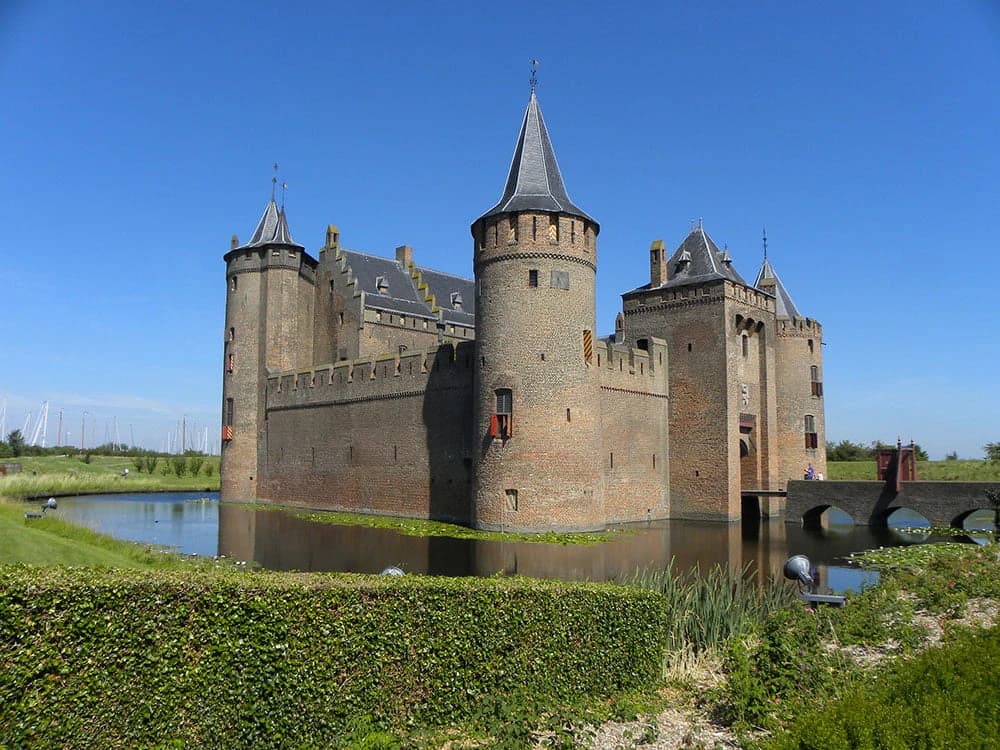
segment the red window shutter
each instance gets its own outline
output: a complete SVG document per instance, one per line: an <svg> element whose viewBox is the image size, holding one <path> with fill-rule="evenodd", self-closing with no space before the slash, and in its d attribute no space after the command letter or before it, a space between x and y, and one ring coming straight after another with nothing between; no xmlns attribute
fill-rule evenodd
<svg viewBox="0 0 1000 750"><path fill-rule="evenodd" d="M489 435L494 438L499 437L499 419L497 414L492 414L490 418L490 422Z"/></svg>

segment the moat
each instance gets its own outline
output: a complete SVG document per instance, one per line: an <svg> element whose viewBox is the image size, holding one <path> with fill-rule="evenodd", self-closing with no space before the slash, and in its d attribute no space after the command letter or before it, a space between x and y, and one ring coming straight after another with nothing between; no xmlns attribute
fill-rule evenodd
<svg viewBox="0 0 1000 750"><path fill-rule="evenodd" d="M218 502L218 495L188 492L78 497L59 500L58 517L123 539L171 547L182 553L213 557L219 555L255 563L266 569L377 573L392 565L411 573L452 576L510 574L569 580L622 580L639 569L665 567L672 559L677 570L721 564L779 575L784 560L791 554L805 554L818 565L823 588L838 591L858 589L875 576L846 564L846 557L852 553L878 547L927 541L926 534L848 526L814 531L779 522L756 524L718 524L674 521L635 525L623 529L609 541L590 545L465 540L445 537L408 536L393 530L329 524L304 519L291 509L271 509Z"/></svg>

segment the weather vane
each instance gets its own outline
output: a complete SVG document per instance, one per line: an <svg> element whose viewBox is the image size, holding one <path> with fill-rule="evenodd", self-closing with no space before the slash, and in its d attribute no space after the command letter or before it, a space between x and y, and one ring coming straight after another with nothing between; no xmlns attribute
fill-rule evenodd
<svg viewBox="0 0 1000 750"><path fill-rule="evenodd" d="M764 227L762 235L763 245L763 250L764 260L768 259L767 258L767 244L766 227Z"/></svg>
<svg viewBox="0 0 1000 750"><path fill-rule="evenodd" d="M284 211L285 203L285 194L288 187L288 183L283 181L281 186L282 188L282 197L281 210Z"/></svg>
<svg viewBox="0 0 1000 750"><path fill-rule="evenodd" d="M539 61L536 59L531 59L531 74L529 80L531 91L533 93L535 92L537 85L537 66L539 65Z"/></svg>
<svg viewBox="0 0 1000 750"><path fill-rule="evenodd" d="M275 194L277 182L277 176L279 168L279 165L276 161L273 165L274 174L272 178L272 202L275 198Z"/></svg>

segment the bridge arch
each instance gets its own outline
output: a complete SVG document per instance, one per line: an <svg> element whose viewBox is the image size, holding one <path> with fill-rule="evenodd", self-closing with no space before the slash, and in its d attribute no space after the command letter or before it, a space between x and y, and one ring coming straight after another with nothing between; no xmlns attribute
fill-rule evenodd
<svg viewBox="0 0 1000 750"><path fill-rule="evenodd" d="M824 524L835 526L854 525L855 521L850 514L840 507L833 504L816 505L803 514L802 521L805 528L817 529L823 528Z"/></svg>

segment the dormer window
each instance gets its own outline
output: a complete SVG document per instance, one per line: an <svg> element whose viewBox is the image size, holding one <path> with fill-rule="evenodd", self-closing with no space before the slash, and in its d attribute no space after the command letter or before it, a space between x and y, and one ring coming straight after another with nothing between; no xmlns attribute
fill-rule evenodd
<svg viewBox="0 0 1000 750"><path fill-rule="evenodd" d="M462 310L463 302L462 296L460 292L452 292L450 295L451 304L452 308L458 310Z"/></svg>
<svg viewBox="0 0 1000 750"><path fill-rule="evenodd" d="M389 290L389 286L388 282L384 276L377 276L375 282L376 292L379 294L387 294Z"/></svg>

